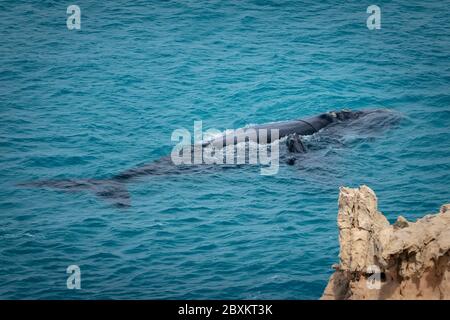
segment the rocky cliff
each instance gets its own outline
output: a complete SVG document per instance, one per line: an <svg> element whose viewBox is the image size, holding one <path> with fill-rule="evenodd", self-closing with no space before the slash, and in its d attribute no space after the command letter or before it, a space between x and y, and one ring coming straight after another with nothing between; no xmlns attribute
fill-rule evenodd
<svg viewBox="0 0 450 320"><path fill-rule="evenodd" d="M426 216L412 223L400 216L394 224L390 225L387 219L377 208L377 199L375 193L365 185L356 189L341 187L339 198L339 210L337 219L339 231L340 253L340 264L332 266L336 271L331 277L321 299L450 299L450 204L442 206L439 213Z"/></svg>

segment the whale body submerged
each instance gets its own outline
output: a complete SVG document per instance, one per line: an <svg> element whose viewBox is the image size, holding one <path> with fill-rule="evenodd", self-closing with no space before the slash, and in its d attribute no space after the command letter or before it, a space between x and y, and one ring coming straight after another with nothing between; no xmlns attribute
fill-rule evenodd
<svg viewBox="0 0 450 320"><path fill-rule="evenodd" d="M310 136L320 132L324 129L335 126L352 127L353 124L364 127L374 127L378 126L383 128L397 122L399 118L392 112L385 109L376 109L374 110L362 110L356 111L344 110L333 112L328 112L312 117L252 126L245 129L253 129L257 132L263 130L267 132L273 129L278 130L278 139L286 139L286 152L288 157L285 162L292 165L296 162L295 154L307 152L306 147L302 141L302 137ZM39 187L57 189L67 191L79 191L88 190L118 207L129 207L131 203L131 196L127 188L126 184L146 176L156 176L180 174L180 173L205 171L205 168L220 167L211 165L199 164L188 167L174 164L170 155L152 162L126 170L107 179L76 179L35 181L18 184L24 187ZM235 137L230 139L224 134L207 141L203 141L201 145L220 147L236 144L239 139ZM267 135L267 144L272 142L272 135Z"/></svg>

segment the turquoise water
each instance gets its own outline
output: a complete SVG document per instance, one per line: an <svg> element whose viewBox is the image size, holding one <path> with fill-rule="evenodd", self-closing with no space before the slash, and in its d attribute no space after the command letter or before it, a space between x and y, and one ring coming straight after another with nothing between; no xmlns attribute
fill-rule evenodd
<svg viewBox="0 0 450 320"><path fill-rule="evenodd" d="M400 214L412 220L437 210L442 203L450 202L450 6L445 1L376 1L381 8L382 29L371 31L366 28L367 4L356 1L337 4L327 1L150 1L75 1L81 8L81 31L66 29L66 1L1 1L0 12L0 298L67 299L73 298L92 299L102 298L165 299L186 298L319 299L332 271L330 266L339 260L336 218L339 186L370 185L380 198L379 206L391 222ZM308 154L294 166L281 165L278 175L262 177L256 169L246 168L146 179L129 187L133 198L131 208L118 210L87 192L69 193L51 190L19 188L16 183L41 179L104 178L168 154L174 146L170 139L173 130L184 127L192 131L194 120L202 120L206 128L235 128L251 124L293 119L342 108L358 109L382 107L403 115L400 125L372 136L345 131L339 142ZM66 267L73 264L81 266L81 290L66 289Z"/></svg>

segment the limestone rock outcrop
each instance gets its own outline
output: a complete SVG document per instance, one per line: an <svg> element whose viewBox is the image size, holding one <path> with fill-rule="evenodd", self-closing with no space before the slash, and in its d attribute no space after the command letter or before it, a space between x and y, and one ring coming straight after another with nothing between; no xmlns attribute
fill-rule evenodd
<svg viewBox="0 0 450 320"><path fill-rule="evenodd" d="M340 189L338 218L339 237L340 247L339 264L334 266L335 272L331 277L321 299L450 299L450 204L442 206L439 213L426 216L414 222L409 222L401 215L392 226L383 214L378 211L376 194L368 187L363 186L355 189L343 187Z"/></svg>

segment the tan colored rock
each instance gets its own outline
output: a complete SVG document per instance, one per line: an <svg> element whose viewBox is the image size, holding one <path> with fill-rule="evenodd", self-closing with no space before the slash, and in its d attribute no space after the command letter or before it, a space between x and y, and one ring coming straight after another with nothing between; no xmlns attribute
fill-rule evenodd
<svg viewBox="0 0 450 320"><path fill-rule="evenodd" d="M376 194L366 186L355 189L342 187L340 190L338 219L340 250L340 263L335 268L335 272L331 277L321 299L450 299L450 204L443 205L438 214L428 215L413 223L400 216L394 224L390 225L384 215L378 211Z"/></svg>

